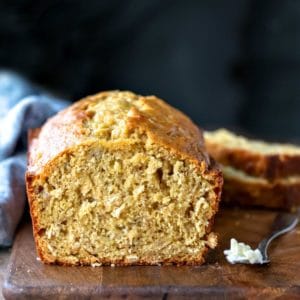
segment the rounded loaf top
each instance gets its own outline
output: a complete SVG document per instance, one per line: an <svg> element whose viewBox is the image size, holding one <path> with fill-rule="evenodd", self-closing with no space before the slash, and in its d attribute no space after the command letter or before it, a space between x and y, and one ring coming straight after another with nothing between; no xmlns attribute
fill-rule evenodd
<svg viewBox="0 0 300 300"><path fill-rule="evenodd" d="M105 140L112 143L127 143L141 141L145 138L149 141L158 144L173 153L185 159L193 160L203 168L209 167L209 158L205 151L203 138L201 130L185 115L162 100L154 96L142 96L126 91L110 91L99 93L95 95L86 97L60 112L46 122L42 128L33 130L29 134L29 151L28 172L36 172L60 153L76 145L96 139L101 140Z"/></svg>

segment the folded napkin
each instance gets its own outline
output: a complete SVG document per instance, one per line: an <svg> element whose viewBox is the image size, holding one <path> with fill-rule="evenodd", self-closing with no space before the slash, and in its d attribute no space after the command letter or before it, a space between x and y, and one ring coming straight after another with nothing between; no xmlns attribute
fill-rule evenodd
<svg viewBox="0 0 300 300"><path fill-rule="evenodd" d="M26 197L24 176L26 167L27 129L40 127L45 121L49 117L70 104L69 102L58 98L45 92L45 91L19 76L11 72L2 71L0 74L0 246L10 246L13 240L14 232L23 214Z"/></svg>

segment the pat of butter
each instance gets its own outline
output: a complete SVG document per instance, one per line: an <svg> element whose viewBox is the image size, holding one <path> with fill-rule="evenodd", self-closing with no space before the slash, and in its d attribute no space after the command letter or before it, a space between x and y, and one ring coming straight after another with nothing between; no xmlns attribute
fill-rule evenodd
<svg viewBox="0 0 300 300"><path fill-rule="evenodd" d="M263 258L261 253L259 249L252 250L250 246L236 240L232 238L230 242L230 249L224 251L224 253L228 262L232 264L239 263L261 264L263 263Z"/></svg>

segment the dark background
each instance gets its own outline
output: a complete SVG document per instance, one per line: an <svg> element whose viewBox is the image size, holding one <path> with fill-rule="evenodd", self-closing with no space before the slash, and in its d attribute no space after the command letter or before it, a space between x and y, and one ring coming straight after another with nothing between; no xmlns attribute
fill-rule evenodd
<svg viewBox="0 0 300 300"><path fill-rule="evenodd" d="M2 1L0 3L0 67L15 70L52 91L74 101L85 95L108 89L126 89L142 94L155 94L184 111L202 127L220 126L240 129L261 138L279 140L300 141L300 1L278 0L253 1L247 0L181 0L152 0L46 1Z"/></svg>

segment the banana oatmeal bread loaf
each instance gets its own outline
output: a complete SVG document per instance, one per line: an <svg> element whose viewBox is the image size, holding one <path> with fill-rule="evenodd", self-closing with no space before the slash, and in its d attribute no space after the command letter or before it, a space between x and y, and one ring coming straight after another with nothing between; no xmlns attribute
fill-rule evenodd
<svg viewBox="0 0 300 300"><path fill-rule="evenodd" d="M204 262L204 256L208 248L214 248L217 243L216 235L211 230L214 216L218 209L222 184L222 173L206 153L201 131L188 117L154 96L139 96L130 92L110 91L90 96L74 104L47 121L42 128L31 131L26 178L29 203L37 252L44 263L54 263L66 265L146 265L161 264L196 265Z"/></svg>

